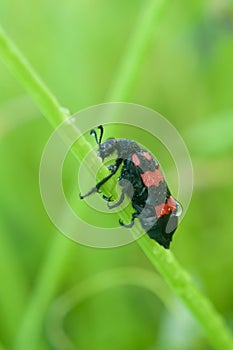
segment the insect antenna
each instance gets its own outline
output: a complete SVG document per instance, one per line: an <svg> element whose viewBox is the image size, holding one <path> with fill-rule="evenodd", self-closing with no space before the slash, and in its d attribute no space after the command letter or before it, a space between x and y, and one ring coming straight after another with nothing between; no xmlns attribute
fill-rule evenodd
<svg viewBox="0 0 233 350"><path fill-rule="evenodd" d="M94 135L95 139L97 144L100 145L102 140L103 134L103 127L104 126L100 125L99 124L98 129L100 129L100 133L99 140L98 139L96 131L93 129L89 132L91 133L89 134Z"/></svg>
<svg viewBox="0 0 233 350"><path fill-rule="evenodd" d="M99 144L96 131L93 129L90 131L91 136L92 135L94 135L95 139L97 144Z"/></svg>
<svg viewBox="0 0 233 350"><path fill-rule="evenodd" d="M102 125L100 125L99 124L98 129L100 129L100 135L99 140L99 144L101 144L102 139L104 130Z"/></svg>

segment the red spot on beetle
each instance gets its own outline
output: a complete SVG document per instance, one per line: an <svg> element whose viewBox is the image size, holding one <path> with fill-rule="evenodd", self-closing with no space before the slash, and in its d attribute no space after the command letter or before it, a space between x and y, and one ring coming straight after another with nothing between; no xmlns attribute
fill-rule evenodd
<svg viewBox="0 0 233 350"><path fill-rule="evenodd" d="M158 169L153 170L155 171L146 171L145 173L141 174L142 179L147 188L151 187L152 186L158 186L160 182L164 181L164 178L160 170Z"/></svg>
<svg viewBox="0 0 233 350"><path fill-rule="evenodd" d="M132 156L132 160L135 166L139 166L140 164L140 160L136 153L135 152Z"/></svg>
<svg viewBox="0 0 233 350"><path fill-rule="evenodd" d="M155 212L158 219L162 216L162 212L164 208L165 204L163 202L162 204L155 206Z"/></svg>
<svg viewBox="0 0 233 350"><path fill-rule="evenodd" d="M170 214L170 212L176 209L176 202L172 196L171 196L167 199L166 203L163 203L159 205L155 206L155 212L158 219L162 217L164 215Z"/></svg>
<svg viewBox="0 0 233 350"><path fill-rule="evenodd" d="M152 158L152 157L149 152L147 152L143 151L142 154L146 159L150 161Z"/></svg>
<svg viewBox="0 0 233 350"><path fill-rule="evenodd" d="M168 208L172 211L176 209L177 204L175 200L171 195L167 200L167 202Z"/></svg>

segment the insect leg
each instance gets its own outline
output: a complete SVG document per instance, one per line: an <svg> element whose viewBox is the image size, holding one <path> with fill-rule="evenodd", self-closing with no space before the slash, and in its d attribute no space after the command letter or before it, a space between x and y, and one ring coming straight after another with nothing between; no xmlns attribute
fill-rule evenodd
<svg viewBox="0 0 233 350"><path fill-rule="evenodd" d="M112 168L111 172L108 176L103 179L98 183L89 191L85 194L83 195L79 195L80 199L82 199L90 195L99 191L100 187L110 179L117 171L123 160L121 158L117 158L115 164L114 168Z"/></svg>
<svg viewBox="0 0 233 350"><path fill-rule="evenodd" d="M118 206L123 202L125 195L124 191L123 190L119 199L115 204L111 205L108 204L108 208L110 209L114 208Z"/></svg>
<svg viewBox="0 0 233 350"><path fill-rule="evenodd" d="M109 196L103 195L102 194L102 198L107 201L109 202L112 201L111 197L112 199L112 195L108 197Z"/></svg>
<svg viewBox="0 0 233 350"><path fill-rule="evenodd" d="M110 209L114 208L118 206L124 201L125 195L126 195L130 198L132 198L133 193L133 189L131 184L128 180L120 178L119 179L119 185L122 187L122 191L119 199L115 204L111 205L108 204L108 208Z"/></svg>
<svg viewBox="0 0 233 350"><path fill-rule="evenodd" d="M132 219L130 223L128 224L124 224L122 220L120 218L119 223L120 225L125 227L127 228L131 228L134 224L134 220L138 217L138 213L133 213L132 215Z"/></svg>

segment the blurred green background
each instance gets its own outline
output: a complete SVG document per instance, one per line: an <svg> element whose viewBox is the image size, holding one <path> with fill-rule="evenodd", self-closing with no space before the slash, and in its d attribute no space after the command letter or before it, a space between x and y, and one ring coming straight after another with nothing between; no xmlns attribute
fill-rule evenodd
<svg viewBox="0 0 233 350"><path fill-rule="evenodd" d="M201 330L163 283L135 242L120 248L104 250L85 247L71 241L56 230L45 212L40 196L38 175L41 156L52 129L22 87L0 61L0 231L0 349L46 350L51 349L74 349L181 350L186 349L205 350L210 348ZM231 1L223 0L189 2L182 0L176 2L162 1L162 11L155 19L154 26L128 90L122 98L126 101L144 105L158 111L174 124L187 144L193 162L195 179L193 197L188 211L175 235L171 248L181 263L192 275L197 285L212 301L229 325L233 326L233 253L232 185L233 75L233 6ZM106 102L110 96L117 102L119 97L114 95L114 85L122 78L120 68L132 37L140 25L140 20L148 5L146 1L110 1L102 0L32 1L0 0L0 19L4 27L61 103L73 113L91 105ZM162 296L166 296L165 304L144 285L143 281L153 288L148 274L151 270ZM71 170L64 177L64 184L68 189L72 176ZM72 171L77 161L71 155L67 161ZM134 277L123 279L124 273ZM152 142L151 151L157 152Z"/></svg>

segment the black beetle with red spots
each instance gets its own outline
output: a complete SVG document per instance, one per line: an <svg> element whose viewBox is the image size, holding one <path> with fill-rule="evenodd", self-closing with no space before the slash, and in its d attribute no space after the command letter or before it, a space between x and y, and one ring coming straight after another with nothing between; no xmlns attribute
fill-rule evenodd
<svg viewBox="0 0 233 350"><path fill-rule="evenodd" d="M80 195L81 200L82 199L100 190L101 186L109 180L116 172L122 166L118 182L122 189L119 200L113 204L108 204L109 209L115 208L121 204L126 196L130 198L132 202L132 206L135 210L132 215L132 219L129 224L125 224L120 220L120 225L127 227L132 227L136 218L138 218L143 228L150 237L166 248L169 248L172 237L178 225L178 219L180 204L172 197L163 175L160 170L158 161L146 150L142 149L136 142L128 139L119 139L111 138L102 143L103 130L103 126L99 125L100 133L99 140L95 130L91 130L90 134L93 134L99 147L97 155L103 160L115 152L117 156L115 163L108 166L110 174L99 182L89 191L84 195ZM104 199L110 202L111 198L103 196Z"/></svg>

